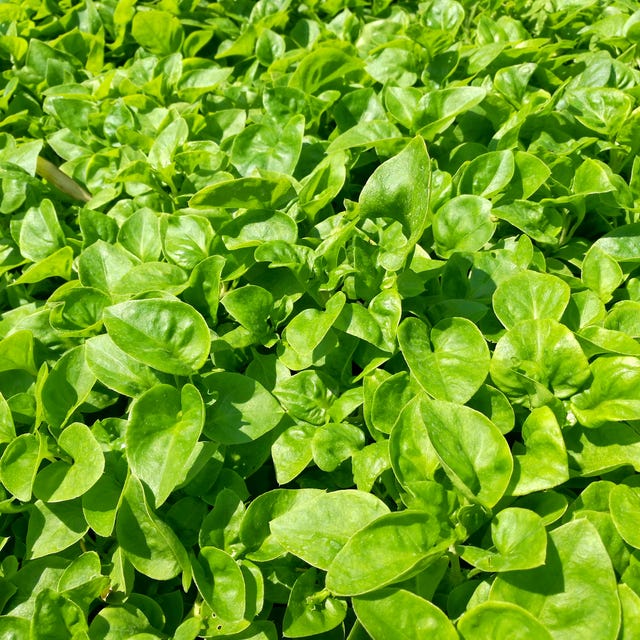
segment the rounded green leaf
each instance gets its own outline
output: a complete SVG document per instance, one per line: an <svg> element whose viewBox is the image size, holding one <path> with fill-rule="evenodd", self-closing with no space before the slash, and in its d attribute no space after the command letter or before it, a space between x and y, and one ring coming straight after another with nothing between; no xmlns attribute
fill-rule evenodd
<svg viewBox="0 0 640 640"><path fill-rule="evenodd" d="M498 640L502 639L517 640L552 640L552 636L549 632L531 613L519 606L505 602L489 602L483 603L464 613L457 623L457 629L464 640Z"/></svg>
<svg viewBox="0 0 640 640"><path fill-rule="evenodd" d="M614 305L605 320L604 326L608 329L623 332L633 338L640 338L640 301L630 300L622 300Z"/></svg>
<svg viewBox="0 0 640 640"><path fill-rule="evenodd" d="M319 583L317 571L313 568L302 573L295 583L290 594L283 622L283 636L288 638L312 636L336 628L344 619L347 612L347 603L342 600L329 596Z"/></svg>
<svg viewBox="0 0 640 640"><path fill-rule="evenodd" d="M533 410L522 426L522 437L527 451L523 454L514 454L514 469L509 490L510 495L524 495L557 486L569 479L568 459L562 432L556 417L549 407L543 406Z"/></svg>
<svg viewBox="0 0 640 640"><path fill-rule="evenodd" d="M388 443L390 460L394 475L402 486L408 489L414 484L433 479L436 471L441 465L429 437L427 427L423 419L419 398L415 400L405 407L391 432Z"/></svg>
<svg viewBox="0 0 640 640"><path fill-rule="evenodd" d="M415 396L415 391L412 387L409 376L406 371L402 371L383 381L374 392L370 417L373 425L379 432L389 434L398 420L403 409Z"/></svg>
<svg viewBox="0 0 640 640"><path fill-rule="evenodd" d="M379 499L370 493L354 490L342 490L322 494L313 500L303 502L271 521L270 528L273 536L287 551L299 557L312 566L327 570L336 555L354 533L382 515L389 513L388 507Z"/></svg>
<svg viewBox="0 0 640 640"><path fill-rule="evenodd" d="M117 244L111 244L99 239L81 253L77 262L79 279L83 286L100 290L108 294L114 289L133 267L139 264L139 260L133 255Z"/></svg>
<svg viewBox="0 0 640 640"><path fill-rule="evenodd" d="M389 585L418 572L442 554L452 541L449 537L444 537L442 524L429 514L421 511L407 510L381 516L354 534L337 554L328 569L326 580L326 587L335 595L350 596L361 595Z"/></svg>
<svg viewBox="0 0 640 640"><path fill-rule="evenodd" d="M548 274L529 271L524 271L514 275L500 283L494 293L492 300L494 312L503 325L508 329L512 327L522 320L529 320L541 318L548 318L559 321L570 300L570 287L560 278Z"/></svg>
<svg viewBox="0 0 640 640"><path fill-rule="evenodd" d="M27 552L27 558L33 559L52 554L56 554L66 549L82 539L88 530L88 526L83 516L82 509L79 501L75 500L48 504L38 500L31 507L28 527L26 536Z"/></svg>
<svg viewBox="0 0 640 640"><path fill-rule="evenodd" d="M148 9L143 11L138 11L133 18L131 32L136 42L151 53L163 56L178 51L184 38L183 28L177 17L167 12L154 9Z"/></svg>
<svg viewBox="0 0 640 640"><path fill-rule="evenodd" d="M207 397L214 400L208 405L205 432L210 438L223 444L241 444L250 442L272 430L280 421L283 411L276 399L257 381L242 374L230 372L215 372L205 376L201 379L206 391Z"/></svg>
<svg viewBox="0 0 640 640"><path fill-rule="evenodd" d="M290 427L280 434L271 447L271 456L275 468L276 478L279 485L287 484L301 473L313 459L311 443L315 427L304 422Z"/></svg>
<svg viewBox="0 0 640 640"><path fill-rule="evenodd" d="M128 297L138 296L146 292L155 291L161 291L177 295L187 288L187 274L185 270L175 265L162 262L146 262L132 267L112 289L112 293L117 296Z"/></svg>
<svg viewBox="0 0 640 640"><path fill-rule="evenodd" d="M474 252L482 248L493 236L496 226L491 214L492 210L491 201L475 195L460 195L449 200L434 214L432 226L436 245L437 254L445 258L449 257L455 252Z"/></svg>
<svg viewBox="0 0 640 640"><path fill-rule="evenodd" d="M414 593L401 589L382 589L371 594L353 598L353 607L358 619L373 640L390 640L395 637L405 640L422 640L426 638L433 638L439 640L457 640L458 634L445 613L434 604Z"/></svg>
<svg viewBox="0 0 640 640"><path fill-rule="evenodd" d="M575 416L584 427L599 428L609 421L636 420L640 409L640 358L628 356L626 357L601 357L595 360L591 366L593 381L589 389L571 398L571 408Z"/></svg>
<svg viewBox="0 0 640 640"><path fill-rule="evenodd" d="M74 602L63 595L55 592L53 589L45 588L36 595L33 616L31 620L31 632L29 636L30 640L48 640L52 638L60 638L67 637L72 638L87 637L88 626L84 611Z"/></svg>
<svg viewBox="0 0 640 640"><path fill-rule="evenodd" d="M286 512L314 499L323 493L321 489L302 489L298 490L280 489L275 489L261 494L252 501L247 509L240 528L240 539L247 549L246 557L252 560L263 562L277 558L287 552L272 533L270 527L270 522Z"/></svg>
<svg viewBox="0 0 640 640"><path fill-rule="evenodd" d="M458 187L459 192L489 198L499 193L508 186L515 172L515 165L513 153L510 149L501 151L493 151L476 157L465 167L461 175Z"/></svg>
<svg viewBox="0 0 640 640"><path fill-rule="evenodd" d="M483 571L490 572L501 572L533 568L542 565L545 561L547 542L547 534L541 517L531 510L514 507L501 510L493 519L491 525L491 534L495 551L469 546L463 548L462 558L470 564Z"/></svg>
<svg viewBox="0 0 640 640"><path fill-rule="evenodd" d="M241 208L254 209L277 209L283 207L297 195L289 178L282 175L274 174L268 177L245 177L217 182L198 191L189 201L189 207L219 207L233 209Z"/></svg>
<svg viewBox="0 0 640 640"><path fill-rule="evenodd" d="M495 348L490 367L490 374L493 381L506 395L517 399L536 396L538 384L551 391L559 398L565 398L572 395L581 388L590 376L588 362L572 332L556 320L546 319L524 320L506 332L498 342Z"/></svg>
<svg viewBox="0 0 640 640"><path fill-rule="evenodd" d="M104 457L100 445L88 427L80 423L73 423L64 429L58 438L58 447L72 459L72 465L63 460L57 460L40 471L36 477L33 490L37 498L49 503L70 500L86 493L101 477L104 467Z"/></svg>
<svg viewBox="0 0 640 640"><path fill-rule="evenodd" d="M132 472L150 488L154 494L157 507L163 503L178 484L184 480L189 470L189 462L192 457L204 424L205 414L204 404L199 392L193 385L187 384L179 390L169 385L162 384L153 387L137 399L132 406L125 438L127 456Z"/></svg>
<svg viewBox="0 0 640 640"><path fill-rule="evenodd" d="M640 618L640 596L630 587L622 582L618 586L618 592L622 609L622 623L620 636L620 640L638 640L640 637L640 629L636 623Z"/></svg>
<svg viewBox="0 0 640 640"><path fill-rule="evenodd" d="M31 499L33 484L43 456L39 436L32 434L22 434L8 444L0 459L0 480L6 489L20 501L27 502Z"/></svg>
<svg viewBox="0 0 640 640"><path fill-rule="evenodd" d="M221 303L229 315L258 339L266 337L270 332L269 317L273 310L273 297L270 292L261 287L253 285L247 285L230 291L221 299Z"/></svg>
<svg viewBox="0 0 640 640"><path fill-rule="evenodd" d="M117 346L133 358L163 372L187 376L192 374L203 366L209 354L210 344L209 330L202 316L190 306L178 300L160 299L143 299L124 302L106 309L104 321L109 335Z"/></svg>
<svg viewBox="0 0 640 640"><path fill-rule="evenodd" d="M317 428L312 436L311 445L312 457L319 469L329 472L333 471L341 464L350 458L355 453L363 448L365 444L365 435L360 427L346 423L330 423Z"/></svg>
<svg viewBox="0 0 640 640"><path fill-rule="evenodd" d="M360 216L364 219L385 215L401 223L404 236L408 241L403 250L408 253L420 238L427 224L431 174L429 157L424 140L417 136L397 155L383 163L373 172L361 192L359 201L360 207Z"/></svg>
<svg viewBox="0 0 640 640"><path fill-rule="evenodd" d="M620 484L612 488L609 497L609 506L612 519L620 535L628 544L637 549L640 549L640 488Z"/></svg>
<svg viewBox="0 0 640 640"><path fill-rule="evenodd" d="M579 637L616 640L620 624L620 604L616 588L616 579L609 556L595 527L585 519L577 519L550 532L548 541L546 563L538 568L501 574L496 579L491 589L490 599L494 601L510 602L525 609L547 628L554 640L574 640Z"/></svg>
<svg viewBox="0 0 640 640"><path fill-rule="evenodd" d="M613 292L617 289L624 279L623 271L617 261L597 245L593 245L587 252L582 264L582 273L581 277L584 284L597 294L605 302L609 301Z"/></svg>
<svg viewBox="0 0 640 640"><path fill-rule="evenodd" d="M409 318L403 321L398 330L398 339L402 353L412 373L422 388L430 395L439 399L462 403L468 401L482 385L489 371L490 356L488 347L481 332L471 321L464 318L445 318L433 327L430 334L426 325L416 318Z"/></svg>
<svg viewBox="0 0 640 640"><path fill-rule="evenodd" d="M232 622L244 619L246 604L246 587L241 568L232 557L223 550L212 547L203 547L200 551L198 558L193 561L193 574L198 590L217 618L225 622Z"/></svg>
<svg viewBox="0 0 640 640"><path fill-rule="evenodd" d="M94 385L96 379L86 362L85 353L85 345L83 344L68 351L57 361L42 385L41 398L45 418L53 428L60 428L70 419L74 412L86 399Z"/></svg>
<svg viewBox="0 0 640 640"><path fill-rule="evenodd" d="M85 343L85 356L88 367L102 384L118 393L134 398L139 396L152 387L162 381L158 373L146 365L133 358L117 346L107 333L88 339Z"/></svg>
<svg viewBox="0 0 640 640"><path fill-rule="evenodd" d="M508 433L514 428L515 418L513 407L504 394L493 386L484 383L469 401L466 405L486 415L500 430L504 434Z"/></svg>
<svg viewBox="0 0 640 640"><path fill-rule="evenodd" d="M168 580L177 576L188 567L188 558L185 550L174 531L151 510L140 482L135 476L130 475L126 483L116 521L116 538L126 557L139 572L154 580Z"/></svg>
<svg viewBox="0 0 640 640"><path fill-rule="evenodd" d="M445 471L458 490L468 499L490 508L494 506L505 493L513 470L513 462L508 443L497 427L484 415L466 406L441 401L425 399L422 404L422 413L432 445Z"/></svg>
<svg viewBox="0 0 640 640"><path fill-rule="evenodd" d="M248 126L239 134L235 137L230 152L230 159L233 164L244 177L253 173L256 169L270 171L288 175L293 174L300 155L305 127L305 119L303 115L297 114L287 121L277 123L266 121Z"/></svg>

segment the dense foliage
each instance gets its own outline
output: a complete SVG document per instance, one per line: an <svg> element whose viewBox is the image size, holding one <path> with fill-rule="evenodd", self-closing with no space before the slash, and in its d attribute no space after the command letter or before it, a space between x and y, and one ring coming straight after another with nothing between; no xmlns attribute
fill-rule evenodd
<svg viewBox="0 0 640 640"><path fill-rule="evenodd" d="M0 638L24 640L191 640L202 637L271 640L284 636L358 640L433 639L629 640L640 637L640 166L640 10L632 0L430 1L296 0L14 0L0 3L0 484Z"/></svg>

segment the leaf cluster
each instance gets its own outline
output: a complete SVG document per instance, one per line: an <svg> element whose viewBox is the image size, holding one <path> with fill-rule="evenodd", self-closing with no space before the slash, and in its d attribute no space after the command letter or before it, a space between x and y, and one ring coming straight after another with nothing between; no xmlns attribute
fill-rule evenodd
<svg viewBox="0 0 640 640"><path fill-rule="evenodd" d="M394 640L399 637L480 640L491 638L632 640L640 617L640 75L640 13L632 2L546 1L234 0L8 0L0 7L0 637L40 640L156 640L316 638L327 640Z"/></svg>

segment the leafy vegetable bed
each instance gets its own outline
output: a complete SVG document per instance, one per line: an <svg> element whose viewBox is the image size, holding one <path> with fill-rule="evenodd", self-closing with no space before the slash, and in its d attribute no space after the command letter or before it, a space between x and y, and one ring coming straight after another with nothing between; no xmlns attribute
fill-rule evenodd
<svg viewBox="0 0 640 640"><path fill-rule="evenodd" d="M636 2L580 0L461 2L177 0L15 0L0 3L1 96L0 394L0 635L3 639L188 640L203 637L271 640L284 636L358 640L433 639L629 640L640 637L640 200L640 11Z"/></svg>

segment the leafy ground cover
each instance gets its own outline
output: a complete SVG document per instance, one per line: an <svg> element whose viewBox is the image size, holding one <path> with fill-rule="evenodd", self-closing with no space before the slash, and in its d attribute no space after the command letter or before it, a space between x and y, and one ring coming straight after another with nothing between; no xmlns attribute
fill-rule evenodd
<svg viewBox="0 0 640 640"><path fill-rule="evenodd" d="M629 640L640 637L640 161L640 13L636 2L580 0L461 2L174 0L17 0L0 3L0 275L0 537L0 637L37 640L261 639L309 637L336 640L454 639Z"/></svg>

